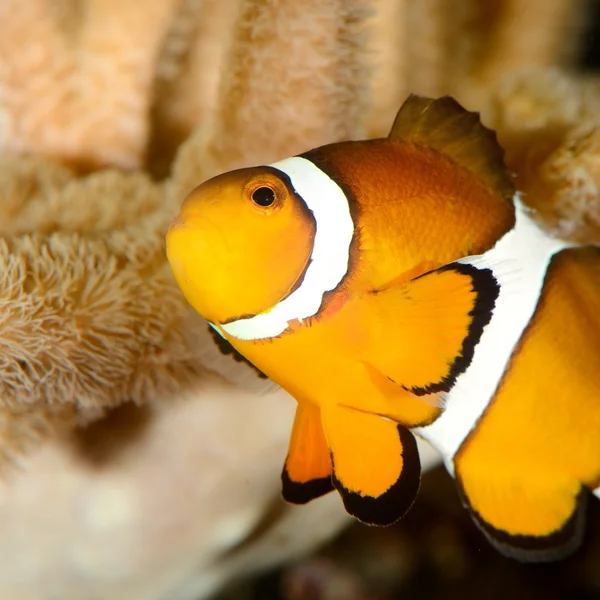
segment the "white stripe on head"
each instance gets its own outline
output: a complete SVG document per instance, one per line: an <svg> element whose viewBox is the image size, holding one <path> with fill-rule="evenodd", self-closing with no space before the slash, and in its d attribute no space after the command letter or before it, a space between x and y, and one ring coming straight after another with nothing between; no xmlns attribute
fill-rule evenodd
<svg viewBox="0 0 600 600"><path fill-rule="evenodd" d="M252 340L276 337L285 331L292 320L301 320L314 316L320 308L325 293L334 289L342 280L348 271L350 248L354 232L354 227L347 198L342 189L325 173L309 160L299 157L291 157L275 163L270 166L283 172L289 177L294 189L314 215L316 230L310 262L300 286L291 294L271 309L257 315L220 325L221 329L231 336L243 340Z"/></svg>
<svg viewBox="0 0 600 600"><path fill-rule="evenodd" d="M456 262L471 264L476 267L491 269L500 287L491 319L483 332L470 365L457 379L453 387L444 397L444 412L431 425L413 430L419 435L426 439L442 453L448 470L452 475L454 469L453 460L456 453L476 424L493 398L514 350L536 309L543 287L547 269L553 255L563 249L574 245L552 237L541 229L528 215L519 198L515 195L516 222L514 227L498 241L492 249L482 255L464 258Z"/></svg>

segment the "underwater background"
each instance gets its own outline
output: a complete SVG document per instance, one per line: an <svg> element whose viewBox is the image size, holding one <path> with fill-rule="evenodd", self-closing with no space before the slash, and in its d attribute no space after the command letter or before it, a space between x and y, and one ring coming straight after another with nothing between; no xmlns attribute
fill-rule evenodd
<svg viewBox="0 0 600 600"><path fill-rule="evenodd" d="M547 565L525 565L501 556L480 533L460 503L455 484L441 465L426 471L416 503L401 522L384 530L350 523L335 495L302 507L285 504L280 497L280 479L295 403L283 390L274 390L225 348L218 349L204 321L186 304L165 260L164 236L186 193L205 179L238 166L268 163L328 142L385 135L408 92L436 96L450 93L497 131L519 185L549 225L576 237L600 239L600 0L0 0L0 533L0 600L226 600L563 599L600 599L600 501L589 501L585 543L570 559Z"/></svg>

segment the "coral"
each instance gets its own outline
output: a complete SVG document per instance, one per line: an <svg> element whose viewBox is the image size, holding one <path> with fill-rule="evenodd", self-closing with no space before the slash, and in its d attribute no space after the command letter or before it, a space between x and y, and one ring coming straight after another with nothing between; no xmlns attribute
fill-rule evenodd
<svg viewBox="0 0 600 600"><path fill-rule="evenodd" d="M600 81L591 77L574 77L557 69L534 71L526 69L518 72L497 89L491 98L488 115L490 125L497 129L500 140L507 150L506 160L517 176L516 183L528 204L537 209L544 224L561 236L585 242L598 241L600 234L600 206L598 202L598 193L600 189Z"/></svg>
<svg viewBox="0 0 600 600"><path fill-rule="evenodd" d="M364 38L368 4L360 0L307 0L301 3L260 1L242 1L238 20L235 25L226 67L220 79L217 114L200 124L181 149L173 171L178 187L172 192L179 196L199 182L224 170L251 164L270 162L317 145L363 135L362 115L367 109L368 93Z"/></svg>
<svg viewBox="0 0 600 600"><path fill-rule="evenodd" d="M71 436L52 442L25 463L26 475L0 487L0 523L4 533L0 541L0 596L7 600L110 598L114 600L193 598L205 597L234 573L240 575L305 553L349 521L332 496L306 510L282 504L277 497L279 470L293 415L293 402L280 391L265 395L235 389L215 375L207 375L191 390L170 401L168 407L143 409L124 406L113 413L111 417ZM311 531L300 538L289 534L293 531Z"/></svg>
<svg viewBox="0 0 600 600"><path fill-rule="evenodd" d="M290 139L285 151L347 137L384 135L400 103L409 91L433 95L452 93L463 102L477 106L488 87L518 68L573 64L584 15L584 0L525 1L501 0L488 4L469 0L458 4L445 0L309 0L301 5L281 0L157 0L143 5L105 0L1 0L0 20L5 26L0 45L0 147L52 156L83 170L112 165L131 169L146 165L165 175L177 148L198 125L206 125L206 144L216 153L224 137L240 142L239 160L253 152L260 156L283 151L281 140ZM264 97L283 128L274 139L264 140L268 127L256 137L235 135L236 120L245 128L251 123L264 124Z"/></svg>
<svg viewBox="0 0 600 600"><path fill-rule="evenodd" d="M582 11L579 0L532 1L504 0L488 3L439 0L159 0L143 3L108 0L0 0L0 291L0 462L4 479L0 487L0 596L7 599L92 598L156 600L205 597L228 580L306 553L349 523L335 495L297 509L279 500L279 473L287 444L294 403L285 393L257 377L252 369L219 352L204 322L187 306L170 273L164 255L164 232L183 197L205 178L233 167L275 160L326 142L386 134L401 101L410 90L433 95L450 92L496 127L521 190L548 226L572 236L595 236L600 219L597 206L597 83L567 71L575 58ZM434 464L436 456L422 445L425 467Z"/></svg>
<svg viewBox="0 0 600 600"><path fill-rule="evenodd" d="M375 0L377 11L374 17L371 60L376 68L373 77L371 100L367 118L369 138L385 134L400 104L409 92L435 96L451 93L471 110L480 110L486 102L488 91L515 71L527 67L538 69L560 65L566 67L572 65L577 55L581 28L585 21L584 2L580 0L561 0L526 2L522 0L497 0L492 2L433 0Z"/></svg>
<svg viewBox="0 0 600 600"><path fill-rule="evenodd" d="M0 146L16 151L45 154L84 168L112 165L128 168L138 167L143 160L149 133L148 114L157 59L166 30L178 4L176 0L157 0L145 3L142 12L139 4L109 0L70 1L52 2L45 0L1 0L0 19L4 32L0 39Z"/></svg>
<svg viewBox="0 0 600 600"><path fill-rule="evenodd" d="M185 323L188 310L177 291L164 258L164 233L174 209L165 203L163 187L150 181L146 174L124 174L110 169L78 179L40 159L4 155L0 161L2 177L3 237L0 241L2 307L2 346L0 394L2 406L10 408L24 404L51 405L72 404L82 423L126 399L141 404L176 393L198 377L203 369L193 348L194 331L190 323Z"/></svg>

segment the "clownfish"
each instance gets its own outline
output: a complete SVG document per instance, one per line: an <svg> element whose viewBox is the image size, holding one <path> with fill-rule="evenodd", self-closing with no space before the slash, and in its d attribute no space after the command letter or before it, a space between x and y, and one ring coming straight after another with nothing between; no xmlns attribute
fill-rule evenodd
<svg viewBox="0 0 600 600"><path fill-rule="evenodd" d="M420 485L420 462L414 433L429 441L442 455L446 468L455 480L461 500L490 542L503 554L526 562L562 559L577 548L583 536L586 498L600 492L600 248L560 240L542 228L517 191L495 133L449 96L436 99L410 95L400 109L387 138L329 144L268 165L235 170L207 180L189 193L167 234L167 255L173 274L188 302L241 354L297 400L296 414L282 474L282 495L289 502L303 504L336 489L348 513L366 524L386 526L400 519L412 505Z"/></svg>

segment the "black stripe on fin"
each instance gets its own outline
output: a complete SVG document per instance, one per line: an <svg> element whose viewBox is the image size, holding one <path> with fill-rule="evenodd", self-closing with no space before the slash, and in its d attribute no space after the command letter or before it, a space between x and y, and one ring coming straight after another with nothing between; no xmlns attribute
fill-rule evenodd
<svg viewBox="0 0 600 600"><path fill-rule="evenodd" d="M326 477L314 479L304 482L297 482L292 480L289 475L285 466L281 474L282 488L282 497L288 502L294 504L305 504L317 498L327 494L334 490L334 488L331 477Z"/></svg>
<svg viewBox="0 0 600 600"><path fill-rule="evenodd" d="M472 318L467 334L464 339L461 350L454 360L447 375L441 380L422 387L405 388L417 396L424 396L429 394L450 391L454 385L458 376L465 372L471 363L475 349L481 338L485 326L490 322L497 298L499 294L500 287L491 269L487 268L481 269L469 264L455 262L441 267L436 271L446 271L453 270L471 278L472 282L472 288L476 294L475 304L469 314ZM417 278L426 276L427 272Z"/></svg>
<svg viewBox="0 0 600 600"><path fill-rule="evenodd" d="M406 514L413 504L418 492L420 485L421 468L417 444L414 436L409 430L401 425L397 426L402 446L403 468L399 478L385 493L378 497L364 496L346 489L336 477L334 468L333 483L340 494L347 512L360 521L368 525L379 526L388 526L396 522Z"/></svg>
<svg viewBox="0 0 600 600"><path fill-rule="evenodd" d="M538 563L559 561L569 556L579 548L583 540L585 529L587 503L589 495L589 491L583 487L577 498L577 506L572 515L562 528L546 536L535 536L511 535L495 528L483 520L477 512L470 507L468 502L463 501L478 528L482 531L493 547L506 557L512 558L524 563Z"/></svg>

